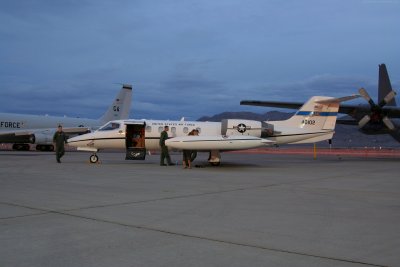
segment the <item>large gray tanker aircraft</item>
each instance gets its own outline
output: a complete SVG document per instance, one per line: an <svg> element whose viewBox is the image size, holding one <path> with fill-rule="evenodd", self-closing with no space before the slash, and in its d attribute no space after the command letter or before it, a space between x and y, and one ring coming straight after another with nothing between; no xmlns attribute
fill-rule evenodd
<svg viewBox="0 0 400 267"><path fill-rule="evenodd" d="M118 94L102 117L98 119L75 118L67 117L46 116L8 113L0 113L0 143L13 143L13 150L30 150L30 144L36 144L36 150L47 151L51 151L55 148L52 143L52 139L58 125L62 125L64 131L69 135L75 135L85 133L93 129L97 129L102 125L109 121L119 119L128 119L131 104L132 92L132 86L124 84Z"/></svg>
<svg viewBox="0 0 400 267"><path fill-rule="evenodd" d="M350 105L341 105L338 112L341 113L347 114L353 118L351 119L338 119L337 124L357 125L362 133L370 135L385 134L389 134L400 143L400 115L400 107L397 107L395 98L396 92L392 90L391 84L385 64L380 64L379 67L378 103L375 103L364 88L359 89L360 95L370 104ZM270 101L248 100L244 100L239 103L242 105L247 105L271 107L297 109L303 104L299 102Z"/></svg>

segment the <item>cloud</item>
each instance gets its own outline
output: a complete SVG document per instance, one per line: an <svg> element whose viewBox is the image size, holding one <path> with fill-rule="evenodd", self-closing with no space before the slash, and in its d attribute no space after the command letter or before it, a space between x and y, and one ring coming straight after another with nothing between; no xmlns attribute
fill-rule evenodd
<svg viewBox="0 0 400 267"><path fill-rule="evenodd" d="M362 85L374 96L377 85L377 63L386 62L394 85L399 81L397 56L400 43L398 32L400 5L372 5L362 1L352 1L344 3L311 1L303 2L264 1L258 0L248 3L239 0L205 1L184 0L161 1L127 0L115 2L86 0L52 1L48 0L34 1L23 0L3 2L0 14L0 87L2 94L0 101L2 111L41 114L45 113L95 118L101 115L120 87L114 83L132 83L134 88L131 116L142 118L176 119L185 116L195 119L204 115L212 115L219 112L247 110L252 107L238 106L242 99L303 101L315 94L340 96L355 93ZM265 112L259 108L251 108L256 111Z"/></svg>

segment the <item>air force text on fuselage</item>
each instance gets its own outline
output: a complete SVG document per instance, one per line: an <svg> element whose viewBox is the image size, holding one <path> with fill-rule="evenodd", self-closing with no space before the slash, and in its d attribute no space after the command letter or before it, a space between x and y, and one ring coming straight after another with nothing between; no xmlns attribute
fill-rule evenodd
<svg viewBox="0 0 400 267"><path fill-rule="evenodd" d="M1 121L0 124L0 129L19 129L23 128L24 124L23 122L13 121Z"/></svg>

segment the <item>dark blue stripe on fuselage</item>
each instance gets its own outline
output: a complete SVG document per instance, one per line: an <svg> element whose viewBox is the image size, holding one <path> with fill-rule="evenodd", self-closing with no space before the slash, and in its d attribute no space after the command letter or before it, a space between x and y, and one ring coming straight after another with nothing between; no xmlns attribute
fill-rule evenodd
<svg viewBox="0 0 400 267"><path fill-rule="evenodd" d="M323 112L303 111L299 111L295 114L297 115L306 116L337 116L338 113L336 112Z"/></svg>
<svg viewBox="0 0 400 267"><path fill-rule="evenodd" d="M123 137L107 137L103 138L93 138L85 139L77 141L70 141L69 143L83 142L90 141L108 140L124 140L127 138ZM158 140L161 138L157 137L145 137L146 140Z"/></svg>

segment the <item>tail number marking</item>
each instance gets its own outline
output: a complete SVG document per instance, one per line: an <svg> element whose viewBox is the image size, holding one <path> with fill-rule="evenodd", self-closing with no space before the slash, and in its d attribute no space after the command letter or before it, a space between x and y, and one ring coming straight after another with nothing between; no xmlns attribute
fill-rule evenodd
<svg viewBox="0 0 400 267"><path fill-rule="evenodd" d="M302 124L307 125L315 125L315 120L304 120L303 119Z"/></svg>

